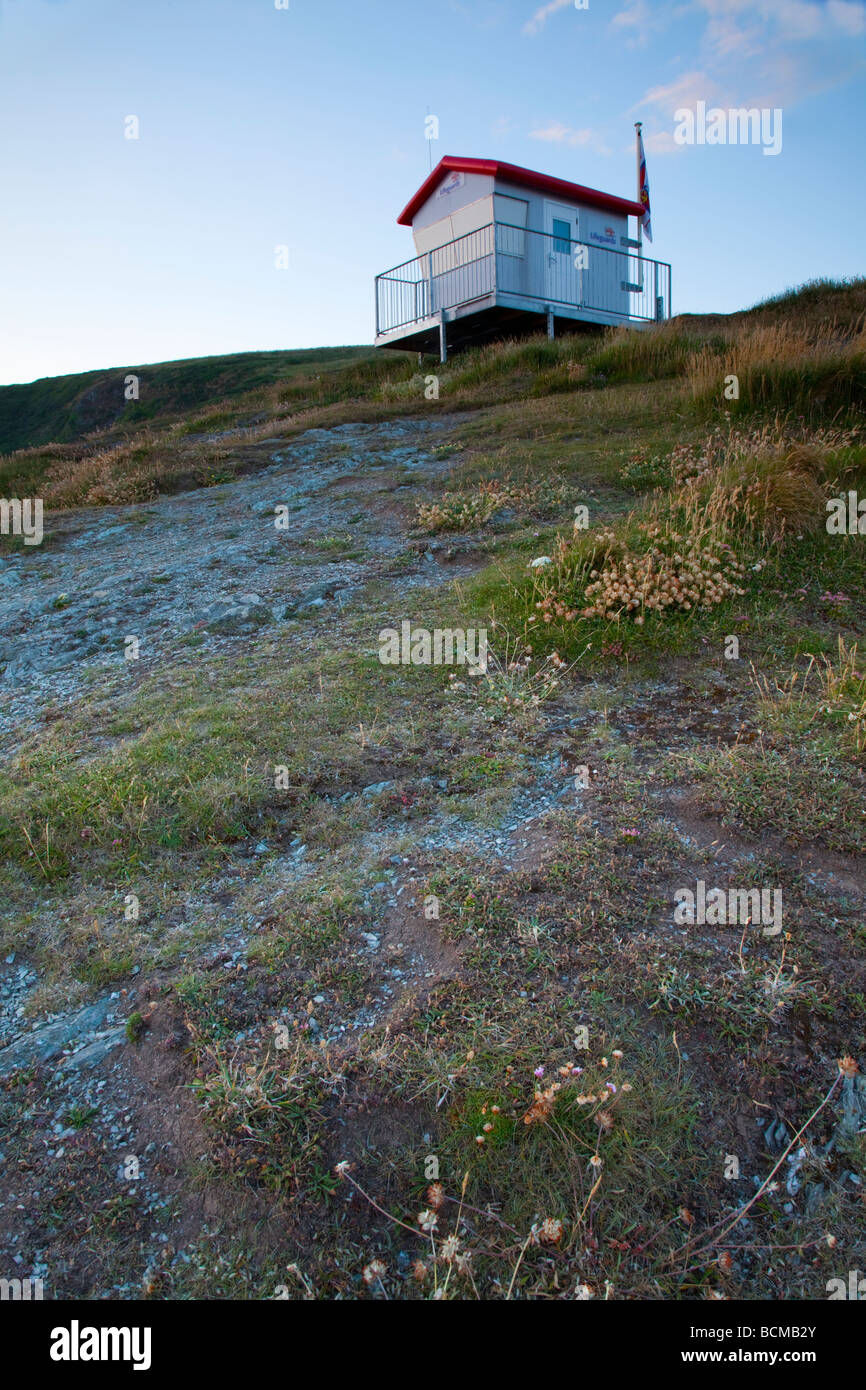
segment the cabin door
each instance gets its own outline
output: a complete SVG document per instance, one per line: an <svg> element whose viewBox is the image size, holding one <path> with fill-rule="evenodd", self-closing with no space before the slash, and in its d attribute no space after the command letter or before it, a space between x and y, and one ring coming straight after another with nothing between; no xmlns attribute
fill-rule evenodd
<svg viewBox="0 0 866 1390"><path fill-rule="evenodd" d="M545 295L554 302L578 305L582 302L583 277L582 258L577 244L579 237L579 215L577 209L545 200L544 208L545 222L544 252L545 266Z"/></svg>

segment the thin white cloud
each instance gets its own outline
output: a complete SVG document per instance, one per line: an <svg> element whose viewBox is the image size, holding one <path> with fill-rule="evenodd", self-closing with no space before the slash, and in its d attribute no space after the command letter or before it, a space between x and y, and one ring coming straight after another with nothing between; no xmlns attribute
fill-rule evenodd
<svg viewBox="0 0 866 1390"><path fill-rule="evenodd" d="M644 146L647 153L657 155L664 155L683 152L684 147L675 143L672 131L663 130L654 132L648 134L644 133ZM633 144L629 144L628 151L634 150Z"/></svg>
<svg viewBox="0 0 866 1390"><path fill-rule="evenodd" d="M834 25L845 34L854 37L860 36L866 33L866 6L860 3L852 3L852 0L828 0L827 10L829 17Z"/></svg>
<svg viewBox="0 0 866 1390"><path fill-rule="evenodd" d="M858 36L866 32L866 4L861 0L827 0L826 4L813 0L696 0L697 8L705 13L708 21L704 41L707 47L721 56L741 52L747 48L754 52L754 42L760 37L765 44L771 38L785 42L805 42L819 40L837 40L841 36Z"/></svg>
<svg viewBox="0 0 866 1390"><path fill-rule="evenodd" d="M614 15L610 23L611 31L623 31L627 46L631 48L642 46L647 43L651 30L658 27L659 14L653 15L647 0L627 0L625 7Z"/></svg>
<svg viewBox="0 0 866 1390"><path fill-rule="evenodd" d="M625 8L617 13L611 21L611 26L615 28L622 28L635 27L648 22L650 18L647 0L627 0Z"/></svg>
<svg viewBox="0 0 866 1390"><path fill-rule="evenodd" d="M555 143L566 143L574 145L583 145L589 143L592 138L593 132L589 129L576 130L559 123L555 123L545 128L530 131L530 138Z"/></svg>
<svg viewBox="0 0 866 1390"><path fill-rule="evenodd" d="M693 107L698 100L703 100L710 104L720 101L722 91L717 82L704 71L696 70L684 74L675 81L666 85L658 85L649 89L633 109L634 113L639 113L647 107L653 107L664 117L672 116L677 109L685 107Z"/></svg>
<svg viewBox="0 0 866 1390"><path fill-rule="evenodd" d="M775 0L771 13L781 37L791 40L805 40L817 38L825 27L826 13L824 7L806 0ZM767 11L766 5L761 5L762 12L766 15Z"/></svg>
<svg viewBox="0 0 866 1390"><path fill-rule="evenodd" d="M592 147L595 152L601 154L606 154L610 152L597 131L590 128L577 129L566 126L561 123L553 123L546 127L534 130L529 132L529 138L548 143L564 144L574 147Z"/></svg>
<svg viewBox="0 0 866 1390"><path fill-rule="evenodd" d="M532 36L541 30L552 15L565 8L573 7L573 0L548 0L548 2L539 8L528 22L524 25L522 33Z"/></svg>

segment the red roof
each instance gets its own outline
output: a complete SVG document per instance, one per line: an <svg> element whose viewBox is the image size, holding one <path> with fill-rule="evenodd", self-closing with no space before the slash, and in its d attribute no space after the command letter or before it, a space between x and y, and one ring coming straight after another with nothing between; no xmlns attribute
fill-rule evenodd
<svg viewBox="0 0 866 1390"><path fill-rule="evenodd" d="M517 185L530 188L619 214L642 217L644 209L639 202L609 194L574 183L501 161L445 156L440 161L397 218L398 224L411 226L415 215L435 189L446 172L453 171L489 175Z"/></svg>

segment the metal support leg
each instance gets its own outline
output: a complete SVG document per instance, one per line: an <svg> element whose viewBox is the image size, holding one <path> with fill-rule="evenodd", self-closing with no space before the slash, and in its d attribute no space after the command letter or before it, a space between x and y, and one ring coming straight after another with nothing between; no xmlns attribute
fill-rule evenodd
<svg viewBox="0 0 866 1390"><path fill-rule="evenodd" d="M440 363L447 363L447 341L445 313L443 309L440 313Z"/></svg>
<svg viewBox="0 0 866 1390"><path fill-rule="evenodd" d="M554 340L554 312L552 306L547 306L547 335L549 339Z"/></svg>

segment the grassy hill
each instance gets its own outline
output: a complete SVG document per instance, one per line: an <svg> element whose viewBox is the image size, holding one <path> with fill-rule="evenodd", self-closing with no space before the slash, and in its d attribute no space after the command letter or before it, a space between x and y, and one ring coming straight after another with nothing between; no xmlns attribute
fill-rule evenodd
<svg viewBox="0 0 866 1390"><path fill-rule="evenodd" d="M251 352L101 370L40 379L34 382L0 387L0 454L50 442L68 442L105 429L131 430L146 423L174 418L215 400L247 397L251 403L262 388L309 373L333 373L375 355L375 348L352 346L289 351ZM140 377L140 400L127 402L124 393L125 377L131 372Z"/></svg>
<svg viewBox="0 0 866 1390"><path fill-rule="evenodd" d="M855 527L827 529L828 501L866 493L866 283L813 285L735 316L684 317L654 329L497 344L440 365L386 355L292 373L242 391L231 376L173 417L26 449L0 460L0 495L38 488L49 504L46 542L2 561L0 804L0 1078L9 1037L16 1070L0 1083L0 1143L17 1161L0 1165L0 1249L49 1274L51 1297L239 1298L567 1300L820 1300L864 1260L866 957L866 537ZM484 628L491 656L483 677L430 664L383 665L379 633L407 619L427 631ZM103 1072L70 1061L33 1063L38 1031L109 995L126 1023ZM692 911L701 887L728 895L723 916ZM147 498L120 517L58 511ZM118 1182L118 1155L142 1155L142 1182ZM285 500L291 528L272 524Z"/></svg>
<svg viewBox="0 0 866 1390"><path fill-rule="evenodd" d="M627 327L570 335L552 342L542 337L493 344L420 368L415 353L383 353L367 347L336 347L305 351L240 354L55 378L0 389L0 490L7 496L40 494L50 508L132 502L198 485L222 482L260 465L259 440L344 422L487 406L626 383L677 382L677 397L689 418L710 418L721 410L735 416L791 414L813 421L852 419L866 401L866 279L845 282L817 281L734 315L684 315L642 331ZM141 400L125 403L122 383L130 370L141 377ZM739 399L724 400L721 385L731 373L738 378ZM439 398L428 401L424 382L432 371L439 381Z"/></svg>
<svg viewBox="0 0 866 1390"><path fill-rule="evenodd" d="M244 353L93 371L0 387L0 456L53 444L74 444L88 439L88 455L145 430L172 427L187 434L267 423L289 411L312 411L341 403L426 408L415 353L385 353L368 346L341 346L303 350ZM848 282L818 280L735 314L681 315L655 329L576 333L550 345L544 338L464 352L439 373L452 398L459 391L461 405L488 404L578 385L574 367L584 366L584 385L685 375L697 370L696 356L703 352L711 373L719 356L747 345L758 367L790 357L795 378L810 357L807 391L815 384L815 371L841 407L851 406L854 398L838 376L840 350L862 357L866 314L866 278ZM140 377L140 400L125 401L123 383L130 372ZM841 373L850 386L848 361ZM555 369L539 379L538 369Z"/></svg>

